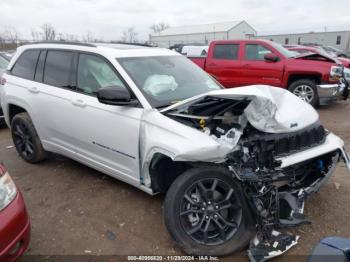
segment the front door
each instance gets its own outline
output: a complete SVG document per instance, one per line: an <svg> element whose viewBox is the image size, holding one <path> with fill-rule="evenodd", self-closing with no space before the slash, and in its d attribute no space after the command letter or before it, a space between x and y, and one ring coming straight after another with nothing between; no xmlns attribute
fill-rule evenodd
<svg viewBox="0 0 350 262"><path fill-rule="evenodd" d="M259 44L251 44L246 43L244 47L244 54L242 60L242 84L246 85L250 85L263 84L275 86L282 86L283 68L283 61L280 59L279 61L275 62L266 61L264 58L265 55L274 52L266 46Z"/></svg>
<svg viewBox="0 0 350 262"><path fill-rule="evenodd" d="M125 84L110 63L102 57L90 54L79 54L77 70L76 85L77 92L75 92L71 99L71 117L75 121L70 132L70 136L78 154L90 160L95 161L102 167L111 168L128 177L137 180L139 179L139 136L140 126L143 109L138 106L133 107L123 106L115 106L103 104L98 101L96 97L96 92L101 88L111 86L116 86L122 88L127 88Z"/></svg>

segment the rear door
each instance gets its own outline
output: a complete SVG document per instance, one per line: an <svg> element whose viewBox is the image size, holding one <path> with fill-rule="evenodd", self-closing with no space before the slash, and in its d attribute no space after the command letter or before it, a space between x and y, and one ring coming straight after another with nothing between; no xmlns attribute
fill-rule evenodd
<svg viewBox="0 0 350 262"><path fill-rule="evenodd" d="M241 62L239 59L239 53L240 43L226 43L220 44L219 43L214 45L214 47L210 49L206 63L206 71L213 76L224 86L228 88L233 87L240 86L242 78Z"/></svg>
<svg viewBox="0 0 350 262"><path fill-rule="evenodd" d="M74 57L74 52L65 50L42 50L35 75L35 80L31 95L35 101L32 105L35 110L35 125L40 133L40 137L45 147L51 150L61 153L74 155L74 147L68 138L70 129L73 122L70 116L71 97L73 93L73 88L71 76L71 72L73 67Z"/></svg>
<svg viewBox="0 0 350 262"><path fill-rule="evenodd" d="M243 49L242 66L242 84L244 85L265 84L275 86L282 86L283 68L283 58L278 54L270 47L261 43L256 43L246 42ZM264 56L270 53L274 53L280 57L279 61L275 62L272 62L264 60Z"/></svg>

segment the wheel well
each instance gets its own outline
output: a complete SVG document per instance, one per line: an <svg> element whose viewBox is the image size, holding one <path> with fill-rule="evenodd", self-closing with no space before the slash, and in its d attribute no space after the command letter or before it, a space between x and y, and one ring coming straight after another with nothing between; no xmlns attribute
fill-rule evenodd
<svg viewBox="0 0 350 262"><path fill-rule="evenodd" d="M10 104L9 107L9 117L10 125L14 116L20 113L26 112L27 111L23 108L16 105Z"/></svg>
<svg viewBox="0 0 350 262"><path fill-rule="evenodd" d="M149 167L149 171L151 178L151 185L153 192L166 193L169 188L175 179L184 172L189 169L193 166L191 163L187 162L178 161L174 161L169 157L160 153L156 153L153 158Z"/></svg>
<svg viewBox="0 0 350 262"><path fill-rule="evenodd" d="M297 74L295 75L291 75L288 80L288 87L294 82L298 80L304 79L308 79L313 81L317 84L321 84L322 75L308 74L303 74L299 75Z"/></svg>

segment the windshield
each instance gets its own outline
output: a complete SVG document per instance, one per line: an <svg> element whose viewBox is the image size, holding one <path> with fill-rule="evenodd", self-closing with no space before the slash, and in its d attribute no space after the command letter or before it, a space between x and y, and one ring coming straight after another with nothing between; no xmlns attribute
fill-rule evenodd
<svg viewBox="0 0 350 262"><path fill-rule="evenodd" d="M270 41L270 44L279 52L283 55L288 58L292 58L296 56L295 52L293 52L285 48L280 44L272 41Z"/></svg>
<svg viewBox="0 0 350 262"><path fill-rule="evenodd" d="M167 106L171 104L191 97L196 95L223 88L216 81L191 61L182 56L159 56L155 57L143 57L121 58L116 59L127 72L152 106L158 108Z"/></svg>

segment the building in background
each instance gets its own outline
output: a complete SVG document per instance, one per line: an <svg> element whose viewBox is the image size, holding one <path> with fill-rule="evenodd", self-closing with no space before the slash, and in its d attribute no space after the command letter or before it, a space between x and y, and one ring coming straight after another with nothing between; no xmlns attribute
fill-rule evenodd
<svg viewBox="0 0 350 262"><path fill-rule="evenodd" d="M272 40L279 43L289 45L298 44L302 45L303 44L314 44L328 46L332 46L345 51L350 51L350 31L336 31L332 32L317 32L289 34L263 35L258 36L258 38Z"/></svg>
<svg viewBox="0 0 350 262"><path fill-rule="evenodd" d="M225 22L209 24L196 25L176 27L171 27L160 32L155 34L150 35L150 43L155 44L161 47L167 47L167 48L176 44L200 44L207 45L210 41L215 40L243 39L255 38L258 32L250 25L245 21L232 21L230 22Z"/></svg>

